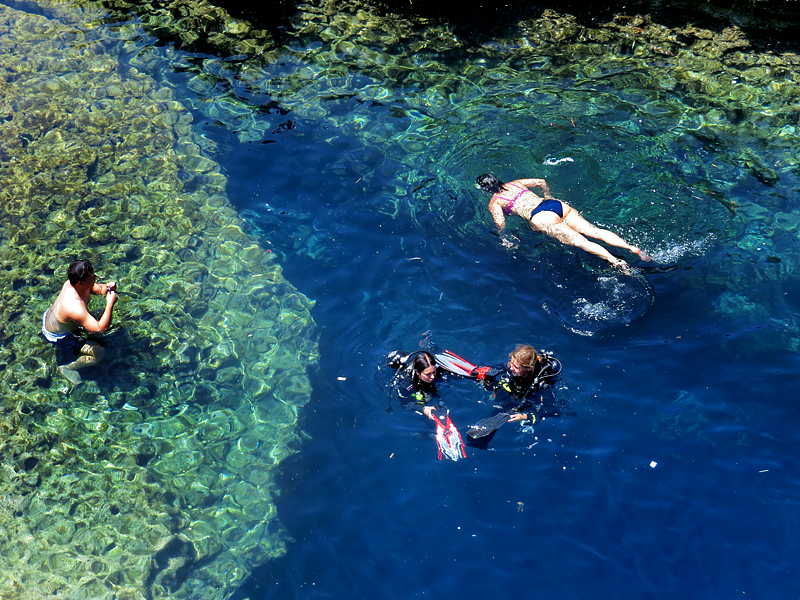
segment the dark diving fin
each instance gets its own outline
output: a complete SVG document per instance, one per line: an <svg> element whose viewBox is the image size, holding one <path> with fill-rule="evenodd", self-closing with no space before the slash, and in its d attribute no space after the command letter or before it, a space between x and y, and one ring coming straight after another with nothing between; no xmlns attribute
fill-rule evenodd
<svg viewBox="0 0 800 600"><path fill-rule="evenodd" d="M482 420L469 428L467 432L469 437L473 439L480 439L495 432L500 427L505 424L512 415L510 412L502 412Z"/></svg>

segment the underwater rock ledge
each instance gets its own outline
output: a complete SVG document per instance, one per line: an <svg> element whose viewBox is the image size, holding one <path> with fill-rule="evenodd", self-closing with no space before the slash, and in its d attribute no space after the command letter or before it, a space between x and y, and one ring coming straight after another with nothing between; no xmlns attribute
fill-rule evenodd
<svg viewBox="0 0 800 600"><path fill-rule="evenodd" d="M0 333L0 443L3 467L0 473L0 595L5 598L226 598L262 563L285 552L285 537L273 504L276 466L299 448L298 411L312 392L306 372L318 357L311 302L284 279L273 257L249 233L225 196L226 177L198 146L189 114L159 72L163 58L138 24L118 22L109 27L103 10L42 1L35 14L0 6L0 243L3 329ZM117 280L121 292L103 363L83 372L84 383L72 391L56 372L53 349L39 337L40 318L66 279L66 265L76 257L91 258L102 280Z"/></svg>
<svg viewBox="0 0 800 600"><path fill-rule="evenodd" d="M501 163L520 152L497 141L506 138L504 126L536 133L524 155L534 164L541 164L550 147L576 147L589 138L628 143L631 159L676 185L677 203L666 194L655 200L650 190L618 185L627 175L607 160L590 183L601 196L635 202L640 222L637 229L651 247L669 247L695 257L721 241L718 223L725 223L724 237L744 252L724 258L729 267L709 275L695 269L696 286L722 286L748 299L740 307L749 314L769 313L785 294L761 295L756 289L790 285L799 260L792 239L795 219L785 205L786 194L799 185L800 63L796 40L780 33L781 22L747 23L737 11L708 16L680 2L626 4L623 13L619 3L582 5L570 13L571 5L530 4L527 15L499 5L514 22L502 24L502 33L488 40L458 30L451 19L430 19L414 4L394 15L372 2L345 0L310 0L291 16L291 27L282 33L288 43L230 56L194 60L184 68L195 75L189 85L197 94L196 110L246 143L269 142L267 132L276 130L272 112L297 126L298 134L322 127L358 137L367 151L343 156L332 171L341 178L341 188L394 176L386 186L385 203L377 209L391 215L407 212L421 228L420 216L460 230L466 239L483 233L486 215L479 211L460 169L481 153L481 133L470 129L479 120L491 124L482 137ZM177 0L161 6L115 0L115 8L137 11L143 21L182 35L178 26L170 25L167 12L205 6ZM629 217L609 203L590 207L594 219L621 228ZM753 187L751 206L731 200L731 190ZM326 239L323 250L306 250L326 260L335 254L336 241ZM716 161L684 161L700 148L711 149ZM248 22L237 20L230 43L247 36ZM308 237L293 219L281 224L293 229L293 239ZM335 109L336 99L355 98L345 115ZM798 327L792 323L789 348L797 349ZM603 124L603 112L616 110L622 115ZM597 156L606 151L597 140L590 141ZM456 211L442 197L463 200ZM752 254L768 247L772 260ZM782 18L779 11L765 12L766 18ZM227 15L217 22L217 29L234 17ZM715 5L703 2L698 9L711 10ZM761 310L747 310L752 302Z"/></svg>

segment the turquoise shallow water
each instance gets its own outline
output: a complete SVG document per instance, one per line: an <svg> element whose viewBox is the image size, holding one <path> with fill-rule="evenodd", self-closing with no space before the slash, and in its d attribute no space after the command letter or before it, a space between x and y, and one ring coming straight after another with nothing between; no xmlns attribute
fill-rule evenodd
<svg viewBox="0 0 800 600"><path fill-rule="evenodd" d="M571 25L547 20L514 37L454 51L440 29L422 30L384 45L398 26L388 21L370 24L380 39L366 44L368 18L307 7L308 23L322 23L258 60L182 52L148 39L127 60L164 78L191 115L195 144L222 167L228 197L253 237L283 265L286 279L316 303L312 313L319 328L320 364L310 375L311 400L300 415L308 440L282 465L273 500L292 541L285 556L258 568L237 598L381 598L490 596L670 598L793 597L800 592L792 567L798 561L797 390L798 313L796 288L798 184L793 73L776 69L763 82L744 57L733 67L678 47L613 41L591 31L561 36ZM477 362L500 363L516 342L552 349L564 365L562 397L574 414L538 423L531 431L514 424L501 428L487 451L470 448L464 462L439 462L429 424L387 396L384 354L396 348L412 350L426 337ZM630 278L514 224L510 228L518 243L514 250L501 247L473 178L488 170L503 178L539 176L588 218L624 235L670 269ZM490 398L470 382L457 380L440 391L460 429L492 413ZM197 389L216 385L217 374L203 373ZM185 169L186 189L204 186Z"/></svg>

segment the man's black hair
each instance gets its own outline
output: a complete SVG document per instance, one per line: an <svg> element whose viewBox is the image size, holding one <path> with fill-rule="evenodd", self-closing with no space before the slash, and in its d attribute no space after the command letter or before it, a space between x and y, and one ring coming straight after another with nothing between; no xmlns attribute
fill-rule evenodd
<svg viewBox="0 0 800 600"><path fill-rule="evenodd" d="M69 265L67 274L70 282L73 286L77 283L86 279L86 278L94 273L92 264L87 260L82 259L73 262Z"/></svg>

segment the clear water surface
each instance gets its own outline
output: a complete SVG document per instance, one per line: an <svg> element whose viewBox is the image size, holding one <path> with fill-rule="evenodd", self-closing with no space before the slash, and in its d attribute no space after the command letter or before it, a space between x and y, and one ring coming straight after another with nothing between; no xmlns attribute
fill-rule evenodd
<svg viewBox="0 0 800 600"><path fill-rule="evenodd" d="M800 589L794 570L797 555L797 308L791 271L797 239L793 223L799 197L797 174L784 168L777 183L761 181L740 157L753 149L770 165L787 165L788 154L739 128L718 144L702 132L723 115L646 77L642 62L620 60L593 81L565 77L540 56L543 73L507 64L493 84L487 81L447 98L412 86L384 101L373 99L377 87L398 85L354 74L314 82L326 113L317 119L296 112L294 127L267 144L234 144L225 165L231 199L285 259L287 277L318 302L313 313L321 328L321 362L304 426L313 439L285 468L279 514L296 540L287 557L269 566L239 595L263 598L561 597L668 598L793 597ZM514 424L499 430L488 451L468 449L468 458L456 464L438 461L429 422L399 407L385 393L381 358L393 348L412 350L427 337L478 362L499 362L518 341L549 349L562 359L575 415L538 423L532 432ZM484 207L487 199L471 187L475 176L487 170L506 178L540 176L587 216L624 234L674 270L629 280L594 260L515 227L519 248L502 249ZM488 397L469 382L455 382L441 392L457 425L471 424L492 411ZM452 70L468 71L468 61L454 61ZM566 157L574 159L550 167L543 162Z"/></svg>
<svg viewBox="0 0 800 600"><path fill-rule="evenodd" d="M668 55L556 56L550 47L505 61L506 42L449 58L402 49L404 69L367 69L365 62L389 59L324 37L299 39L249 71L219 57L186 54L171 76L211 154L228 175L228 198L282 263L286 278L316 302L313 313L320 335L321 364L310 376L313 393L302 418L309 437L300 453L283 463L278 515L293 538L286 556L262 567L235 597L272 598L793 598L799 595L798 389L797 215L800 192L788 119L777 126L754 99L737 118L664 79L674 67ZM500 363L517 342L552 350L562 361L572 415L548 419L531 429L512 423L499 430L487 451L469 448L466 460L439 462L430 424L388 396L382 358L392 349L414 350L426 337L478 363ZM473 178L489 170L502 178L546 177L553 191L594 221L621 233L670 269L630 278L514 224L515 250L501 247ZM461 431L493 411L489 396L469 381L454 381L440 391Z"/></svg>
<svg viewBox="0 0 800 600"><path fill-rule="evenodd" d="M287 277L318 302L313 313L321 328L321 360L305 422L312 439L286 467L279 511L295 542L286 558L271 565L239 595L254 598L458 598L462 597L665 598L794 597L800 590L795 571L798 526L795 278L778 274L795 260L796 230L775 225L798 211L798 176L787 169L773 187L758 180L736 154L754 147L774 165L788 157L740 129L719 145L700 134L711 119L725 117L691 107L690 96L666 92L640 61L614 61L616 72L590 81L566 77L540 57L542 72L505 65L503 76L446 98L411 86L386 101L373 100L377 87L398 85L353 74L316 81L317 94L330 85L323 119L296 116L296 128L274 138L277 143L234 145L226 166L231 199L285 257ZM546 420L531 431L514 424L499 430L488 451L468 449L468 458L456 464L438 460L429 422L393 403L382 388L388 374L377 370L386 351L413 348L426 336L477 362L498 362L519 341L550 349L561 358L575 416ZM504 178L540 176L588 217L614 228L675 269L634 283L588 258L518 227L519 249L506 251L492 232L483 197L471 187L475 176L489 170ZM466 381L441 390L454 421L463 428L492 411L486 394ZM464 74L470 63L456 61L452 68ZM552 167L544 160L573 157Z"/></svg>

